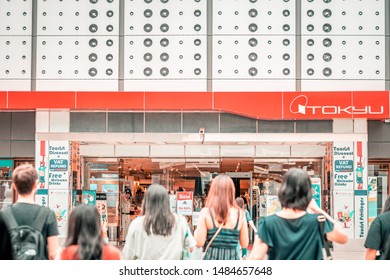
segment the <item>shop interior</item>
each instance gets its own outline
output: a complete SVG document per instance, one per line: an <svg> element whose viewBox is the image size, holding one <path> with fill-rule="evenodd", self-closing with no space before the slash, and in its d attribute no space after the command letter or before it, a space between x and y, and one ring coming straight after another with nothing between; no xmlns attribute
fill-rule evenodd
<svg viewBox="0 0 390 280"><path fill-rule="evenodd" d="M123 241L127 225L123 220L128 219L132 220L140 214L142 199L149 185L156 183L165 186L170 195L174 196L179 191L193 192L193 209L196 213L204 206L204 202L211 180L219 174L225 173L232 177L236 190L236 197L242 196L255 222L262 216L269 215L277 211L280 206L277 199L277 195L284 173L293 167L304 168L312 178L325 178L324 158L198 158L83 158L83 191L99 194L103 194L106 200L107 218L110 240ZM326 179L321 184L323 205L328 205L327 186ZM130 201L130 217L123 215L123 205L126 200ZM187 216L189 223L195 229L196 223L192 220L192 216ZM125 192L130 192L130 197L126 199Z"/></svg>

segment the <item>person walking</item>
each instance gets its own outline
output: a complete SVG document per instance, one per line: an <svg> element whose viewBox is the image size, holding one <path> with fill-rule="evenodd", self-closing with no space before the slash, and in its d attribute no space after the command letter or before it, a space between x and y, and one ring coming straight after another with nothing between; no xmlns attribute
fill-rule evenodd
<svg viewBox="0 0 390 280"><path fill-rule="evenodd" d="M255 233L257 233L257 229L256 228L249 212L246 208L245 205L244 199L241 197L237 197L236 200L237 205L242 209L245 211L245 215L247 223L247 224L251 226ZM241 258L244 259L247 257L248 248L241 248ZM238 248L239 250L239 247Z"/></svg>
<svg viewBox="0 0 390 280"><path fill-rule="evenodd" d="M239 208L235 200L235 190L233 181L229 176L222 174L217 176L212 180L205 207L200 212L198 226L195 233L195 239L198 247L206 246L207 250L204 255L203 260L239 260L240 258L237 248L239 242L242 248L247 248L249 239L247 224L244 211Z"/></svg>
<svg viewBox="0 0 390 280"><path fill-rule="evenodd" d="M186 219L180 215L174 214L170 211L168 191L163 186L156 184L152 184L148 188L143 201L141 215L133 220L130 224L122 252L124 259L135 260L178 260L183 258L183 252L189 250L195 246L195 242L189 228Z"/></svg>
<svg viewBox="0 0 390 280"><path fill-rule="evenodd" d="M55 259L58 247L58 235L57 220L54 212L46 207L35 204L35 196L37 188L38 175L36 169L31 165L26 164L18 166L13 172L12 179L12 187L16 189L18 193L18 198L15 204L12 205L3 210L3 216L10 231L16 230L22 226L27 226L29 229L34 230L40 227L40 237L44 240L37 247L42 248L43 252L26 249L27 251L22 252L20 246L13 246L14 250L14 257L17 259L22 259L26 258L31 259L47 259L51 260Z"/></svg>
<svg viewBox="0 0 390 280"><path fill-rule="evenodd" d="M4 220L2 212L0 212L0 237L1 235L0 242L0 260L12 260L13 258L11 239L9 232L9 230L4 221Z"/></svg>
<svg viewBox="0 0 390 280"><path fill-rule="evenodd" d="M309 177L304 170L297 168L291 168L284 176L282 184L278 193L278 197L281 203L282 209L274 215L262 218L259 223L258 230L258 234L255 239L254 245L251 253L248 259L264 259L265 255L268 254L268 259L273 260L319 260L323 259L322 248L322 238L317 214L325 216L324 231L328 240L338 243L343 244L347 242L348 238L347 234L327 213L317 206L316 202L312 199L311 182Z"/></svg>
<svg viewBox="0 0 390 280"><path fill-rule="evenodd" d="M70 215L68 226L68 232L65 247L61 253L60 259L65 260L121 260L121 252L116 247L104 243L102 235L103 235L103 230L101 225L100 218L97 208L95 206L84 204L80 204L73 209Z"/></svg>
<svg viewBox="0 0 390 280"><path fill-rule="evenodd" d="M388 197L386 201L381 214L377 216L371 224L365 241L364 245L366 249L365 259L368 260L382 259L385 257L381 256L384 252L386 243L390 237L390 197Z"/></svg>

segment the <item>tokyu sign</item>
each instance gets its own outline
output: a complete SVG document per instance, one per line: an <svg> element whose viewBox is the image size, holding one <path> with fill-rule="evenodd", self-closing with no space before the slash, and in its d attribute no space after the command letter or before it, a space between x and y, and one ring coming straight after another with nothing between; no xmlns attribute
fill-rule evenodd
<svg viewBox="0 0 390 280"><path fill-rule="evenodd" d="M371 105L363 106L351 106L353 105L345 106L323 105L318 105L309 103L309 98L305 95L298 95L290 104L290 112L294 114L300 114L304 115L309 114L315 115L319 114L326 115L338 115L342 114L357 115L380 115L384 114L384 106L369 106Z"/></svg>

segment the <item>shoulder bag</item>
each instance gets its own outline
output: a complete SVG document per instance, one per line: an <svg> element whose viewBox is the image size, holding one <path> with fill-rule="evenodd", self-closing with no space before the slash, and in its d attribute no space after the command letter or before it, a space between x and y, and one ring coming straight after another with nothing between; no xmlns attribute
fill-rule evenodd
<svg viewBox="0 0 390 280"><path fill-rule="evenodd" d="M327 218L323 215L318 215L317 220L318 218L320 232L322 241L322 248L324 260L333 260L330 249L329 241L328 241L324 232L324 226L326 219Z"/></svg>
<svg viewBox="0 0 390 280"><path fill-rule="evenodd" d="M203 260L209 248L216 237L221 230L225 222L225 221L222 223L221 223L218 229L211 239L202 255L202 258L201 259Z"/></svg>

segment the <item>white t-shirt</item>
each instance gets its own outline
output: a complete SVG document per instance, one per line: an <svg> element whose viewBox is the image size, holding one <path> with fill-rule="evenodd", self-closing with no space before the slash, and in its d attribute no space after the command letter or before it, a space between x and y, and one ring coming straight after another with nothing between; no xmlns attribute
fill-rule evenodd
<svg viewBox="0 0 390 280"><path fill-rule="evenodd" d="M186 231L188 231L190 244L190 248L195 246L195 240L192 235L186 220L183 216L175 214L176 220L176 224L172 231L171 235L167 236L157 235L152 234L148 235L144 229L144 216L138 217L132 221L129 227L124 247L122 252L123 258L133 260L137 259L142 260L177 260L181 259L182 250Z"/></svg>

